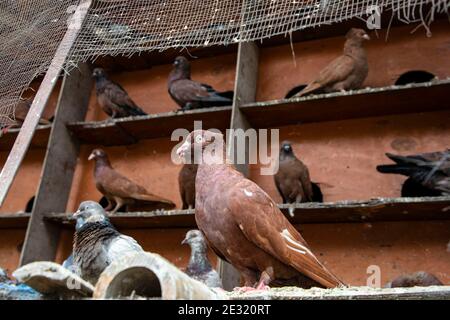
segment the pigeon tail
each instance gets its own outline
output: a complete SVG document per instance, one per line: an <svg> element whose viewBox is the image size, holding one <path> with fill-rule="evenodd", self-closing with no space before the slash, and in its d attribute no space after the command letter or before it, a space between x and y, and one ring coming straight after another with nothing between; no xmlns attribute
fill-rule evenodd
<svg viewBox="0 0 450 320"><path fill-rule="evenodd" d="M321 89L322 85L316 82L312 82L314 83L311 83L305 88L301 91L295 95L293 96L296 97L300 97L310 93L312 93L317 90Z"/></svg>

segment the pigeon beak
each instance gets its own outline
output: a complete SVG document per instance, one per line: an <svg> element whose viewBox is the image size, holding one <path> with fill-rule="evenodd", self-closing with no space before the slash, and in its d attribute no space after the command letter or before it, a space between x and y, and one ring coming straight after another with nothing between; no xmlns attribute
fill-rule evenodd
<svg viewBox="0 0 450 320"><path fill-rule="evenodd" d="M185 154L189 148L189 144L187 141L185 142L178 148L176 152L178 156L182 159L184 159Z"/></svg>
<svg viewBox="0 0 450 320"><path fill-rule="evenodd" d="M95 157L94 153L91 153L88 158L88 162L89 161L95 158Z"/></svg>
<svg viewBox="0 0 450 320"><path fill-rule="evenodd" d="M363 39L368 40L370 40L371 39L369 35L368 34L364 34Z"/></svg>
<svg viewBox="0 0 450 320"><path fill-rule="evenodd" d="M81 213L81 211L79 210L75 212L73 216L73 217L77 219L80 215Z"/></svg>
<svg viewBox="0 0 450 320"><path fill-rule="evenodd" d="M183 245L187 244L187 238L186 238L182 240L181 244Z"/></svg>

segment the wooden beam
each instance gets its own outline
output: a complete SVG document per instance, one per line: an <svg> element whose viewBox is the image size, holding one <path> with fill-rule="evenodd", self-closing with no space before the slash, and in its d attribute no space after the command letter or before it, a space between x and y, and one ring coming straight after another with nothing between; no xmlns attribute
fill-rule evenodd
<svg viewBox="0 0 450 320"><path fill-rule="evenodd" d="M60 94L54 120L39 186L28 227L25 242L22 253L20 263L22 265L38 260L53 261L56 252L60 227L43 219L45 214L49 212L65 212L79 151L79 142L65 125L69 122L83 120L87 110L90 94L92 89L91 68L86 64L80 64L78 68L72 71L70 75L65 75Z"/></svg>
<svg viewBox="0 0 450 320"><path fill-rule="evenodd" d="M244 104L250 103L255 101L256 95L258 71L259 57L259 50L256 44L252 42L239 43L237 62L232 111L230 129L243 129L244 131L250 128L249 123L239 107ZM230 290L240 285L240 274L233 266L226 262L219 259L219 273L222 279L223 285L225 290ZM242 164L235 164L236 169L248 177L249 169L248 163L249 159L249 146L245 144L246 163ZM236 159L237 148L233 146L236 141L231 142L228 136L228 154Z"/></svg>
<svg viewBox="0 0 450 320"><path fill-rule="evenodd" d="M242 129L245 131L251 127L245 116L240 109L242 105L254 102L256 98L259 56L259 50L256 44L252 42L247 42L239 44L238 53L236 75L234 90L234 94L231 119L230 129ZM235 167L246 176L248 176L248 163L244 164L236 164ZM229 140L228 147L229 155L236 157L236 148L233 148L233 144ZM249 150L248 145L246 145L246 162L249 159L248 154Z"/></svg>
<svg viewBox="0 0 450 320"><path fill-rule="evenodd" d="M91 0L82 0L73 15L74 18L57 49L54 57L48 69L20 131L17 137L13 147L0 174L0 206L2 205L12 184L20 166L28 149L37 126L47 102L60 74L69 53L75 41L91 3Z"/></svg>

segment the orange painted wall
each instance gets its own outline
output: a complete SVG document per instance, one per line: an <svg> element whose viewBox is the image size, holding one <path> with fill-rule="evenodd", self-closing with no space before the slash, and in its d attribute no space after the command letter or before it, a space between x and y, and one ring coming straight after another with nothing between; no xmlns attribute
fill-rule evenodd
<svg viewBox="0 0 450 320"><path fill-rule="evenodd" d="M320 183L327 201L398 196L403 178L399 176L378 174L375 169L376 164L387 162L384 153L391 152L404 154L440 150L450 146L450 112L428 113L282 127L280 131L280 138L292 140L297 155L309 166L313 180ZM382 283L401 273L422 270L433 272L443 281L450 285L450 254L445 251L450 235L449 221L358 224L303 225L301 229L306 239L323 262L344 280L352 284L365 284L366 269L369 264L378 264L382 269ZM366 85L381 86L392 84L399 75L408 70L424 69L444 78L450 76L450 34L447 26L436 23L432 28L433 38L426 38L422 31L410 36L410 27L392 29L389 40L375 39L367 44L370 68ZM258 100L280 99L294 86L308 82L327 63L341 52L344 39L334 38L294 44L297 67L293 64L289 45L262 49L258 87ZM142 141L134 145L105 148L117 170L151 190L172 200L180 207L181 203L178 192L177 177L180 168L170 161L170 152L175 143L166 138ZM177 108L167 93L167 76L171 68L169 64L135 72L114 73L110 76L125 88L136 103L149 113L167 112ZM136 238L146 250L159 253L181 267L186 265L189 253L188 248L179 245L187 229L120 230ZM28 154L24 164L1 212L21 211L36 189L45 150L32 150ZM233 89L236 57L233 53L221 56L192 61L193 79L210 84L219 90ZM82 200L99 200L101 196L95 187L92 175L93 163L86 160L94 146L82 146L67 209L72 212ZM16 248L23 239L25 230L0 230L0 265L11 270L18 264L19 253ZM258 166L251 166L251 177L279 202L279 197L274 187L272 177L258 175ZM63 230L56 260L60 262L71 252L72 230ZM96 104L93 90L86 120L103 120L107 118ZM0 153L0 163L5 161L7 153Z"/></svg>
<svg viewBox="0 0 450 320"><path fill-rule="evenodd" d="M411 35L412 26L392 28L387 43L385 39L385 31L378 32L378 36L373 32L369 32L372 39L364 44L368 56L369 74L362 86L379 87L393 85L400 75L410 70L425 70L442 79L450 77L450 34L448 30L448 22L442 21L432 25L433 36L429 38L421 30ZM309 83L314 80L320 70L342 53L345 37L332 38L298 43L294 43L295 65L289 45L265 48L260 52L260 65L258 83L257 101L263 101L283 98L289 90L296 86Z"/></svg>

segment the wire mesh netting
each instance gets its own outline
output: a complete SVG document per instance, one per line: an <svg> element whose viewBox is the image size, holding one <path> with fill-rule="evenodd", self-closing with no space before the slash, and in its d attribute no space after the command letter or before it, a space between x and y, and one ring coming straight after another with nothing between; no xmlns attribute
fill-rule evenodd
<svg viewBox="0 0 450 320"><path fill-rule="evenodd" d="M95 0L89 10L82 28L66 62L66 71L78 63L103 55L129 55L144 51L216 45L224 45L244 41L257 40L325 24L330 24L357 17L368 20L387 11L406 23L417 22L427 25L432 22L436 13L449 12L450 0L258 0ZM56 50L67 29L72 14L80 0L0 0L0 32L2 39L0 46L0 125L5 126L14 121L14 107L24 91L35 77L45 72L50 64Z"/></svg>

